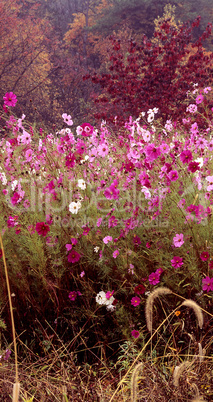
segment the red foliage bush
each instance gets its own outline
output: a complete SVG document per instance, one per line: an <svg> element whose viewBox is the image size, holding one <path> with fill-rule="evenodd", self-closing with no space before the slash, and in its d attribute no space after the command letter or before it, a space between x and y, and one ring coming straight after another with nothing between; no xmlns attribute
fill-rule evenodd
<svg viewBox="0 0 213 402"><path fill-rule="evenodd" d="M169 117L178 120L185 109L184 101L187 95L187 91L192 88L192 83L198 83L200 87L207 85L212 77L212 66L213 54L205 52L205 50L202 46L203 41L211 35L212 24L208 24L206 29L198 40L194 44L192 41L192 35L194 28L199 26L200 21L200 17L199 17L192 23L183 24L177 30L169 21L165 21L161 26L161 32L155 32L154 37L158 39L157 45L144 36L140 44L130 40L127 54L122 53L121 40L111 37L110 38L112 46L110 57L111 64L107 73L90 75L85 76L84 79L91 79L94 84L98 86L99 92L95 98L96 109L98 112L94 115L98 119L102 118L112 122L117 115L117 122L123 123L130 115L136 119L142 111L146 111L151 108L158 107L160 114L164 121ZM190 53L190 48L195 51Z"/></svg>

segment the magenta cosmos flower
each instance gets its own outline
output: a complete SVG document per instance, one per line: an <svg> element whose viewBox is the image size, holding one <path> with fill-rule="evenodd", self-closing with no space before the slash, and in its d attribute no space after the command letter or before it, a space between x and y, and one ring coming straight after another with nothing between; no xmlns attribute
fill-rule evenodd
<svg viewBox="0 0 213 402"><path fill-rule="evenodd" d="M135 330L134 329L131 333L131 334L136 340L138 338L140 334L139 331Z"/></svg>
<svg viewBox="0 0 213 402"><path fill-rule="evenodd" d="M207 277L202 279L203 286L202 287L203 291L208 291L206 292L213 291L213 278L211 278L207 276Z"/></svg>
<svg viewBox="0 0 213 402"><path fill-rule="evenodd" d="M11 197L11 201L12 205L16 205L20 200L21 197L20 196L18 193L19 192L14 192L13 196Z"/></svg>
<svg viewBox="0 0 213 402"><path fill-rule="evenodd" d="M67 155L65 159L66 163L65 161L65 165L68 167L72 167L70 168L74 167L75 163L75 155L72 153L71 153Z"/></svg>
<svg viewBox="0 0 213 402"><path fill-rule="evenodd" d="M176 170L171 170L168 174L169 179L172 181L176 181L178 178L178 174Z"/></svg>
<svg viewBox="0 0 213 402"><path fill-rule="evenodd" d="M119 189L112 184L111 183L110 187L106 188L105 192L104 190L104 195L106 198L111 200L112 199L118 199L119 197L119 193L120 193Z"/></svg>
<svg viewBox="0 0 213 402"><path fill-rule="evenodd" d="M201 253L200 256L201 260L203 261L207 261L208 260L210 256L208 252L206 251L205 251Z"/></svg>
<svg viewBox="0 0 213 402"><path fill-rule="evenodd" d="M193 173L200 169L199 163L195 161L191 161L188 166L188 171Z"/></svg>
<svg viewBox="0 0 213 402"><path fill-rule="evenodd" d="M172 260L171 261L172 266L176 269L182 266L183 264L183 258L182 258L178 256L174 256Z"/></svg>
<svg viewBox="0 0 213 402"><path fill-rule="evenodd" d="M17 102L17 98L15 94L12 92L8 92L8 94L7 92L3 98L4 102L4 105L9 106L15 107L13 106L15 106Z"/></svg>
<svg viewBox="0 0 213 402"><path fill-rule="evenodd" d="M213 269L213 261L212 259L209 263L209 269Z"/></svg>
<svg viewBox="0 0 213 402"><path fill-rule="evenodd" d="M75 291L71 291L68 296L71 301L75 301L75 300L77 296L77 292Z"/></svg>
<svg viewBox="0 0 213 402"><path fill-rule="evenodd" d="M46 236L50 229L48 225L47 225L43 222L39 222L35 224L37 225L36 226L35 229L39 235L43 236L44 237Z"/></svg>
<svg viewBox="0 0 213 402"><path fill-rule="evenodd" d="M136 296L137 297L133 297L131 300L131 304L134 306L138 306L139 305L141 300L140 299L140 298Z"/></svg>
<svg viewBox="0 0 213 402"><path fill-rule="evenodd" d="M180 155L180 159L182 162L182 163L186 164L184 163L189 163L192 159L192 155L191 151L187 150L183 151Z"/></svg>
<svg viewBox="0 0 213 402"><path fill-rule="evenodd" d="M149 276L149 281L151 285L155 285L159 283L160 281L160 273L156 271L157 272L152 272Z"/></svg>
<svg viewBox="0 0 213 402"><path fill-rule="evenodd" d="M181 247L184 243L183 236L182 232L181 234L176 234L176 235L173 239L174 246L177 247Z"/></svg>
<svg viewBox="0 0 213 402"><path fill-rule="evenodd" d="M114 294L114 290L110 291L107 291L105 297L106 295L106 299L109 300L113 295Z"/></svg>
<svg viewBox="0 0 213 402"><path fill-rule="evenodd" d="M80 257L81 257L79 253L77 251L73 250L68 254L67 259L68 257L68 262L74 263L79 261Z"/></svg>

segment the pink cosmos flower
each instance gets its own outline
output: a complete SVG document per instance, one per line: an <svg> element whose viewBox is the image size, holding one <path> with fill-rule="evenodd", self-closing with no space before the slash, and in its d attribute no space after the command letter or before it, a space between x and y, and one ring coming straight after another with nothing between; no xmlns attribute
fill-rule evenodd
<svg viewBox="0 0 213 402"><path fill-rule="evenodd" d="M146 154L146 158L148 162L152 162L153 161L159 157L161 153L160 147L155 147L155 145L153 144L149 144L144 150Z"/></svg>
<svg viewBox="0 0 213 402"><path fill-rule="evenodd" d="M186 111L189 111L191 113L196 113L197 111L197 105L193 104L191 104L187 107Z"/></svg>
<svg viewBox="0 0 213 402"><path fill-rule="evenodd" d="M206 292L213 291L213 278L211 278L207 276L208 277L203 278L202 281L203 285L202 287L203 291L208 291Z"/></svg>
<svg viewBox="0 0 213 402"><path fill-rule="evenodd" d="M72 248L72 244L66 244L66 248L69 252Z"/></svg>
<svg viewBox="0 0 213 402"><path fill-rule="evenodd" d="M10 117L6 122L6 124L8 128L12 128L12 127L15 129L18 127L13 127L15 123L16 123L16 118L15 120L14 116L10 116ZM18 129L16 130L15 131L19 130Z"/></svg>
<svg viewBox="0 0 213 402"><path fill-rule="evenodd" d="M26 209L30 207L30 202L27 198L23 203L24 208L26 208Z"/></svg>
<svg viewBox="0 0 213 402"><path fill-rule="evenodd" d="M179 208L183 208L185 204L186 200L185 202L185 199L181 199L178 203L177 206L178 204Z"/></svg>
<svg viewBox="0 0 213 402"><path fill-rule="evenodd" d="M73 124L73 122L70 115L68 115L65 113L63 113L62 115L62 119L63 118L65 123L70 126L74 125Z"/></svg>
<svg viewBox="0 0 213 402"><path fill-rule="evenodd" d="M134 306L138 306L139 305L141 301L139 297L135 296L137 297L133 297L131 300L131 304Z"/></svg>
<svg viewBox="0 0 213 402"><path fill-rule="evenodd" d="M212 88L211 87L208 87L204 88L203 92L206 94L210 91L211 91Z"/></svg>
<svg viewBox="0 0 213 402"><path fill-rule="evenodd" d="M89 229L91 228L86 225L83 225L82 227L83 231L82 236L84 235L84 236L88 235L91 229Z"/></svg>
<svg viewBox="0 0 213 402"><path fill-rule="evenodd" d="M156 273L160 275L164 272L162 267L161 267L157 269L156 272Z"/></svg>
<svg viewBox="0 0 213 402"><path fill-rule="evenodd" d="M97 227L101 227L100 226L102 222L102 218L98 218L96 225Z"/></svg>
<svg viewBox="0 0 213 402"><path fill-rule="evenodd" d="M90 149L88 153L89 155L89 161L92 162L94 161L97 155L97 150L94 146L91 150Z"/></svg>
<svg viewBox="0 0 213 402"><path fill-rule="evenodd" d="M13 106L15 106L17 102L17 98L15 94L12 92L8 92L8 94L7 92L3 98L4 102L4 105L9 106L15 107Z"/></svg>
<svg viewBox="0 0 213 402"><path fill-rule="evenodd" d="M113 253L113 258L117 258L117 257L119 254L119 250L115 250Z"/></svg>
<svg viewBox="0 0 213 402"><path fill-rule="evenodd" d="M157 272L152 272L149 276L149 278L148 278L151 285L155 285L159 283L160 281L160 274Z"/></svg>
<svg viewBox="0 0 213 402"><path fill-rule="evenodd" d="M68 296L71 301L75 301L75 300L77 296L77 292L75 291L71 291Z"/></svg>
<svg viewBox="0 0 213 402"><path fill-rule="evenodd" d="M114 293L114 289L113 291L109 291L105 293L107 294L105 295L107 300L109 300L112 296Z"/></svg>
<svg viewBox="0 0 213 402"><path fill-rule="evenodd" d="M177 247L181 247L184 243L183 236L182 232L181 234L176 234L176 235L173 239L174 246Z"/></svg>
<svg viewBox="0 0 213 402"><path fill-rule="evenodd" d="M183 264L183 258L182 258L178 256L174 256L172 260L171 259L172 266L176 269L182 266Z"/></svg>
<svg viewBox="0 0 213 402"><path fill-rule="evenodd" d="M205 97L201 94L197 96L196 99L196 104L199 104L203 102L204 98Z"/></svg>
<svg viewBox="0 0 213 402"><path fill-rule="evenodd" d="M7 227L13 227L18 225L19 224L18 221L18 216L13 216L15 217L9 216L8 220L7 221Z"/></svg>
<svg viewBox="0 0 213 402"><path fill-rule="evenodd" d="M37 225L36 226L35 229L39 235L43 236L44 237L46 236L50 229L48 225L47 225L43 222L39 222L35 224Z"/></svg>
<svg viewBox="0 0 213 402"><path fill-rule="evenodd" d="M131 334L136 340L140 335L139 331L135 330L134 329L131 333Z"/></svg>
<svg viewBox="0 0 213 402"><path fill-rule="evenodd" d="M114 217L116 216L111 216L108 221L108 228L114 227L117 226L118 220Z"/></svg>
<svg viewBox="0 0 213 402"><path fill-rule="evenodd" d="M207 191L209 191L213 190L213 176L207 176L206 179L209 183L208 188L207 186Z"/></svg>
<svg viewBox="0 0 213 402"><path fill-rule="evenodd" d="M79 241L75 238L71 238L71 241L72 245L76 245L78 242Z"/></svg>
<svg viewBox="0 0 213 402"><path fill-rule="evenodd" d="M171 170L168 174L169 179L172 181L176 181L178 178L178 174L176 170Z"/></svg>
<svg viewBox="0 0 213 402"><path fill-rule="evenodd" d="M109 149L107 145L108 144L103 143L99 145L97 149L98 153L99 156L104 157L108 155Z"/></svg>
<svg viewBox="0 0 213 402"><path fill-rule="evenodd" d="M196 122L192 124L190 130L192 134L197 134L198 132L198 126Z"/></svg>
<svg viewBox="0 0 213 402"><path fill-rule="evenodd" d="M163 142L160 146L160 149L163 154L166 153L168 153L170 149L168 145L169 144L167 144Z"/></svg>
<svg viewBox="0 0 213 402"><path fill-rule="evenodd" d="M68 254L67 259L68 257L68 262L73 263L78 262L81 257L79 253L77 251L73 250L72 251L72 252Z"/></svg>
<svg viewBox="0 0 213 402"><path fill-rule="evenodd" d="M106 188L106 190L104 192L104 196L108 199L117 199L119 198L119 194L120 192L118 188L117 190L117 187L112 184L111 183L110 187Z"/></svg>
<svg viewBox="0 0 213 402"><path fill-rule="evenodd" d="M84 123L80 126L82 129L81 135L84 137L88 137L91 136L94 130L93 126L91 124L87 123Z"/></svg>
<svg viewBox="0 0 213 402"><path fill-rule="evenodd" d="M28 149L25 153L26 162L30 162L32 159L33 154L33 150L32 149Z"/></svg>
<svg viewBox="0 0 213 402"><path fill-rule="evenodd" d="M87 147L84 141L79 139L78 140L76 144L76 153L80 155L82 155L86 152L87 148Z"/></svg>
<svg viewBox="0 0 213 402"><path fill-rule="evenodd" d="M111 241L112 241L112 236L107 236L103 238L103 242L106 244Z"/></svg>
<svg viewBox="0 0 213 402"><path fill-rule="evenodd" d="M208 260L210 256L208 252L206 251L205 251L201 253L200 256L201 260L203 261L207 261Z"/></svg>
<svg viewBox="0 0 213 402"><path fill-rule="evenodd" d="M128 273L134 275L134 265L130 263L128 271Z"/></svg>
<svg viewBox="0 0 213 402"><path fill-rule="evenodd" d="M203 137L199 137L196 142L196 147L197 145L198 149L203 150L206 148L207 148L208 144L207 139L206 141Z"/></svg>
<svg viewBox="0 0 213 402"><path fill-rule="evenodd" d="M31 142L31 136L27 131L23 130L23 133L21 137L22 137L21 142L26 145L29 145Z"/></svg>

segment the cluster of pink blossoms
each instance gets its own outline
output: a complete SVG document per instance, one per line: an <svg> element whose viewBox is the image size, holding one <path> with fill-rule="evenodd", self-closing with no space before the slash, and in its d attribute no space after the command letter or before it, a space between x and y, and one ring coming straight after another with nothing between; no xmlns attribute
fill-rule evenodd
<svg viewBox="0 0 213 402"><path fill-rule="evenodd" d="M149 219L149 223L161 217L165 200L168 194L173 191L173 187L178 189L178 194L183 194L183 178L186 174L190 179L197 192L201 191L209 205L205 206L200 204L194 205L192 200L188 203L188 198L180 200L177 205L183 213L184 218L183 225L191 222L199 224L211 215L210 205L213 205L213 178L211 170L207 169L213 147L213 141L207 138L208 131L202 133L199 123L192 121L204 99L204 95L200 93L196 96L195 104L190 104L186 110L192 115L184 120L188 136L184 142L179 139L174 124L169 120L165 125L164 134L160 134L158 141L154 140L154 131L148 130L147 126L140 127L139 123L131 120L126 125L128 135L126 139L120 136L115 144L111 144L111 139L107 130L103 125L99 136L91 124L85 122L77 128L77 139L68 128L61 130L57 139L51 134L45 139L39 141L38 149L34 151L31 135L25 131L22 125L23 117L17 121L11 115L6 125L11 129L16 123L18 131L15 137L10 139L5 146L5 159L4 166L10 181L14 180L11 174L14 151L16 147L25 147L19 158L21 169L26 166L37 174L41 174L41 165L45 170L48 165L47 151L50 143L60 168L65 166L69 182L75 183L80 180L81 184L74 193L72 207L83 204L86 199L80 192L85 187L83 183L97 183L97 200L99 193L108 203L120 205L125 212L124 217L118 221L116 208L112 204L109 214L101 211L101 200L97 205L97 210L101 215L94 226L86 224L81 226L78 234L67 243L64 249L68 263L78 264L83 256L79 239L92 233L96 235L102 234L101 230L97 231L97 227L102 229L105 222L107 229L94 249L96 253L103 246L98 258L105 263L109 261L113 264L117 264L121 257L124 238L138 254L146 247L150 252L153 242L151 238L146 238L145 243L139 231L144 222L139 219L142 214ZM50 169L42 189L42 193L50 196L50 203L57 201L57 188L67 186L65 174L60 171L53 177ZM19 181L12 190L12 195L10 199L12 206L22 205L27 208L29 201ZM185 250L189 244L187 235L176 233L183 229L174 229L175 236L169 240L173 248L178 248L175 254ZM29 228L30 233L37 232L39 236L46 237L51 230L51 221L45 220ZM111 312L114 308L113 292L99 292L95 300L100 304L111 305ZM131 300L131 305L136 307L140 304L146 288L140 283L134 290L135 295ZM159 285L163 268L158 268L155 272L151 272L147 279L148 287ZM200 255L201 263L205 268L213 269L213 263L210 259L210 251L203 251ZM185 258L175 255L166 262L176 269L181 268L185 262ZM15 107L17 100L16 96L9 91L4 97L4 107ZM213 291L213 278L206 276L202 280L202 291ZM16 234L20 231L18 216L9 217L7 224L8 228L16 227ZM134 279L136 271L134 257L129 249L129 271ZM65 113L62 115L65 124L72 127L73 123L71 116ZM135 188L143 205L135 206L134 192ZM68 297L72 302L76 299L80 292L72 290ZM166 138L167 132L175 134L172 141ZM132 336L136 339L139 335L139 331L133 329ZM47 243L51 243L52 237L44 239ZM83 179L76 176L80 169ZM206 88L202 93L208 93L212 88ZM162 247L159 243L153 243L158 249ZM85 274L83 270L79 276L83 278ZM115 238L115 230L120 231ZM123 227L118 229L121 222ZM126 203L121 204L124 198ZM72 212L70 207L67 213ZM3 174L1 180L3 184Z"/></svg>

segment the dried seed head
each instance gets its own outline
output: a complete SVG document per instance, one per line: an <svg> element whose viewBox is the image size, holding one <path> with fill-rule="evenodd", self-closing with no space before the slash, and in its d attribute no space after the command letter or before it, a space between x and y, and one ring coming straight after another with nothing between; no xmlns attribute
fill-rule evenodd
<svg viewBox="0 0 213 402"><path fill-rule="evenodd" d="M165 287L160 287L151 292L147 299L146 305L145 308L145 312L147 327L150 332L152 332L153 310L153 304L156 298L157 298L160 296L166 295L168 294L172 294L172 291L169 289Z"/></svg>
<svg viewBox="0 0 213 402"><path fill-rule="evenodd" d="M201 330L203 326L203 315L202 311L200 307L197 303L190 299L186 299L181 305L181 306L185 306L189 307L193 309L196 316L198 320L198 324Z"/></svg>

